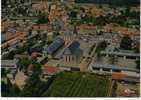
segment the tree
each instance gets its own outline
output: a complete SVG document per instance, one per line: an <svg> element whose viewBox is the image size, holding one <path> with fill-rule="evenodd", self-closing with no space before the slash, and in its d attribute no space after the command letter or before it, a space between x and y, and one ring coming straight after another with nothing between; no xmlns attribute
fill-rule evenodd
<svg viewBox="0 0 141 100"><path fill-rule="evenodd" d="M103 41L99 43L96 49L96 51L98 55L99 56L100 56L100 52L106 48L108 44L107 43L106 41Z"/></svg>
<svg viewBox="0 0 141 100"><path fill-rule="evenodd" d="M20 94L20 96L30 97L33 96L38 96L39 95L38 92L40 89L39 85L41 82L39 78L38 74L37 74L33 73L35 74L30 75L28 79L26 80L26 84Z"/></svg>
<svg viewBox="0 0 141 100"><path fill-rule="evenodd" d="M1 77L4 77L5 78L7 74L7 71L3 68L1 68Z"/></svg>
<svg viewBox="0 0 141 100"><path fill-rule="evenodd" d="M128 36L124 36L121 41L120 46L121 49L127 50L131 50L132 48L132 41L130 37Z"/></svg>
<svg viewBox="0 0 141 100"><path fill-rule="evenodd" d="M136 60L136 68L140 70L140 60Z"/></svg>
<svg viewBox="0 0 141 100"><path fill-rule="evenodd" d="M7 84L3 81L1 81L1 93L2 97L6 97L7 95L8 89L7 88Z"/></svg>
<svg viewBox="0 0 141 100"><path fill-rule="evenodd" d="M27 97L37 97L41 96L42 92L43 89L47 89L44 87L46 87L46 83L40 80L41 70L41 64L37 63L36 61L32 61L33 67L32 74L30 75L29 76L27 80L26 79L26 83L23 89L20 94L20 96Z"/></svg>
<svg viewBox="0 0 141 100"><path fill-rule="evenodd" d="M101 55L99 50L97 53L97 61L101 61Z"/></svg>
<svg viewBox="0 0 141 100"><path fill-rule="evenodd" d="M26 58L22 58L24 59L20 59L20 61L18 63L18 68L21 70L26 70L28 66L28 65L32 63L32 61Z"/></svg>
<svg viewBox="0 0 141 100"><path fill-rule="evenodd" d="M48 15L44 14L46 13L42 13L38 15L38 19L37 24L42 24L49 23Z"/></svg>
<svg viewBox="0 0 141 100"><path fill-rule="evenodd" d="M138 43L136 43L134 49L134 50L136 53L140 53L140 44Z"/></svg>
<svg viewBox="0 0 141 100"><path fill-rule="evenodd" d="M20 92L20 91L19 87L15 84L14 83L13 85L7 77L7 81L6 84L3 80L1 83L1 88L2 96L5 97L18 97Z"/></svg>
<svg viewBox="0 0 141 100"><path fill-rule="evenodd" d="M77 12L75 11L71 11L69 16L72 18L76 18L77 14Z"/></svg>
<svg viewBox="0 0 141 100"><path fill-rule="evenodd" d="M100 41L99 47L104 50L107 46L107 42L106 41L102 41L101 43Z"/></svg>

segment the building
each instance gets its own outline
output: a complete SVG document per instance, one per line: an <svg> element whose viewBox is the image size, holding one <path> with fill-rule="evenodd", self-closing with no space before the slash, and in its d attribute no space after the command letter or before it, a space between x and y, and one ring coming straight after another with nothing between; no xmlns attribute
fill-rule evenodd
<svg viewBox="0 0 141 100"><path fill-rule="evenodd" d="M107 74L111 74L115 72L130 73L128 72L137 73L139 72L139 70L131 68L129 68L126 66L121 66L123 67L119 66L110 64L104 64L96 63L91 65L90 64L91 71L95 73Z"/></svg>
<svg viewBox="0 0 141 100"><path fill-rule="evenodd" d="M12 37L10 38L5 40L7 40L7 41L1 44L1 48L5 48L9 46L14 45L14 43L16 43L20 40L24 40L26 38L27 34L26 32L17 32L16 35L14 33L13 36L12 35L10 32L11 35L9 36L8 37ZM5 37L7 38L7 35Z"/></svg>
<svg viewBox="0 0 141 100"><path fill-rule="evenodd" d="M47 40L48 42L52 42L53 40L57 35L57 33L55 32L50 32L48 33L47 34Z"/></svg>
<svg viewBox="0 0 141 100"><path fill-rule="evenodd" d="M65 40L65 44L66 44L73 40L74 39L73 32L67 31L65 33L64 31L63 38Z"/></svg>
<svg viewBox="0 0 141 100"><path fill-rule="evenodd" d="M9 40L17 36L18 36L18 35L17 31L13 28L9 28L6 32L1 35L6 38L3 39L5 40Z"/></svg>
<svg viewBox="0 0 141 100"><path fill-rule="evenodd" d="M1 60L1 68L7 70L5 71L10 71L7 75L9 78L13 80L15 77L16 72L17 70L17 66L18 60L14 60L16 59L12 60Z"/></svg>
<svg viewBox="0 0 141 100"><path fill-rule="evenodd" d="M22 59L29 58L28 55L24 54L15 54L14 58L17 59Z"/></svg>
<svg viewBox="0 0 141 100"><path fill-rule="evenodd" d="M109 43L112 43L113 35L112 33L103 33L103 39Z"/></svg>
<svg viewBox="0 0 141 100"><path fill-rule="evenodd" d="M47 1L43 0L45 1L42 0L40 1L35 2L37 3L33 3L32 8L37 15L40 13L38 12L47 13L49 9L49 5Z"/></svg>
<svg viewBox="0 0 141 100"><path fill-rule="evenodd" d="M51 25L45 24L37 24L39 25L35 24L32 26L32 30L35 31L45 31L50 32L52 30Z"/></svg>
<svg viewBox="0 0 141 100"><path fill-rule="evenodd" d="M8 58L9 56L10 51L5 51L1 53L1 59L4 60Z"/></svg>
<svg viewBox="0 0 141 100"><path fill-rule="evenodd" d="M138 53L134 53L133 51L125 50L121 50L119 51L103 51L99 52L103 55L106 55L108 57L110 55L119 56L124 58L122 59L126 59L127 57L131 57L137 60L138 59L140 58L140 54Z"/></svg>
<svg viewBox="0 0 141 100"><path fill-rule="evenodd" d="M17 65L18 61L16 60L1 60L1 68L3 68L7 70L10 69L14 69L14 71L17 67Z"/></svg>
<svg viewBox="0 0 141 100"><path fill-rule="evenodd" d="M63 55L62 64L65 66L74 67L78 67L79 62L80 63L83 53L81 49L80 48L80 43L76 41L73 41L72 44L70 44L68 48L65 49Z"/></svg>
<svg viewBox="0 0 141 100"><path fill-rule="evenodd" d="M112 79L115 80L120 81L124 81L133 83L136 82L134 83L139 83L140 79L140 76L139 78L140 75L136 76L138 75L133 75L135 76L131 75L133 76L126 74L122 73L118 73L114 72L116 73L112 73Z"/></svg>
<svg viewBox="0 0 141 100"><path fill-rule="evenodd" d="M5 34L1 34L1 41L3 44L6 40L6 35Z"/></svg>
<svg viewBox="0 0 141 100"><path fill-rule="evenodd" d="M112 23L111 24L107 24L107 25L103 27L105 28L103 28L105 32L113 32L121 34L119 35L123 37L125 35L134 35L132 36L137 35L139 35L139 31L137 29L124 27L118 25L116 24Z"/></svg>
<svg viewBox="0 0 141 100"><path fill-rule="evenodd" d="M60 72L60 69L58 67L54 67L45 65L42 69L42 77L45 78L49 77L56 74Z"/></svg>
<svg viewBox="0 0 141 100"><path fill-rule="evenodd" d="M49 56L49 58L53 56L53 55L59 48L63 46L65 42L62 38L58 37L53 41L54 42L50 44L47 49L47 52Z"/></svg>
<svg viewBox="0 0 141 100"><path fill-rule="evenodd" d="M96 32L96 26L95 25L91 25L83 24L77 27L78 31L78 33L87 33Z"/></svg>

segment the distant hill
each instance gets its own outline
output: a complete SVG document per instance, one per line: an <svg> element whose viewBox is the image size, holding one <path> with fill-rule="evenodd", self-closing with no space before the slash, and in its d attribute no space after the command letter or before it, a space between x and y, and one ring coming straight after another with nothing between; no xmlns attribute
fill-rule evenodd
<svg viewBox="0 0 141 100"><path fill-rule="evenodd" d="M76 3L90 3L101 4L105 4L118 5L118 6L123 5L130 5L130 6L134 5L132 6L136 5L140 5L140 0L75 0Z"/></svg>

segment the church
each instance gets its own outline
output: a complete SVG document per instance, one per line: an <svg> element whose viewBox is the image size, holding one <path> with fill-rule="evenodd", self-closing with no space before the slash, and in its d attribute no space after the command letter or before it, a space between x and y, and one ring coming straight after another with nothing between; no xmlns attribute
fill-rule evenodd
<svg viewBox="0 0 141 100"><path fill-rule="evenodd" d="M80 43L77 41L73 41L69 46L69 47L65 49L63 54L62 61L63 66L68 67L78 67L78 65L80 62L82 58L83 54L82 50L80 48Z"/></svg>

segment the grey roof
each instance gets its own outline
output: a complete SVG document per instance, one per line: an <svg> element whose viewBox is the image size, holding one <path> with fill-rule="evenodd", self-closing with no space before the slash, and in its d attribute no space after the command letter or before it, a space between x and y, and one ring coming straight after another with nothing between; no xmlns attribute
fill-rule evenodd
<svg viewBox="0 0 141 100"><path fill-rule="evenodd" d="M1 34L1 40L2 42L6 40L6 35L5 34Z"/></svg>
<svg viewBox="0 0 141 100"><path fill-rule="evenodd" d="M129 76L131 77L128 76L122 79L129 82L140 82L140 77L133 77Z"/></svg>
<svg viewBox="0 0 141 100"><path fill-rule="evenodd" d="M68 47L71 51L72 52L76 50L78 47L79 49L80 43L78 41L74 41L73 43L72 41L72 45L71 43L69 47Z"/></svg>
<svg viewBox="0 0 141 100"><path fill-rule="evenodd" d="M72 51L68 48L70 45L66 49L56 55L55 58L60 59L63 57L63 55L77 54L76 55L80 55L82 53L82 50L80 50L79 46L75 50L73 50L74 52L72 53ZM76 41L75 42L76 43ZM74 42L73 43L74 43ZM72 44L71 44L72 45ZM74 44L73 45L74 45Z"/></svg>
<svg viewBox="0 0 141 100"><path fill-rule="evenodd" d="M16 68L16 65L18 61L16 60L1 60L1 67L4 68Z"/></svg>
<svg viewBox="0 0 141 100"><path fill-rule="evenodd" d="M8 58L9 52L10 51L5 51L7 52L3 52L1 56L2 59L4 59Z"/></svg>
<svg viewBox="0 0 141 100"><path fill-rule="evenodd" d="M127 71L138 72L140 70L129 68L128 67L128 66L121 67L119 66L108 64L103 64L95 63L97 64L93 64L92 67L95 68L102 68L116 70Z"/></svg>
<svg viewBox="0 0 141 100"><path fill-rule="evenodd" d="M105 51L101 51L101 54L109 54L113 55L111 54L116 55L117 55L121 56L119 55L124 56L129 56L136 57L140 57L140 54L136 53L128 53L122 52L118 52L114 51L116 52L112 51L113 52L109 51L111 52Z"/></svg>
<svg viewBox="0 0 141 100"><path fill-rule="evenodd" d="M76 53L76 50L77 52L80 46L80 43L78 41L74 41L73 43L72 41L72 45L71 43L68 48L65 49L64 54L72 54Z"/></svg>
<svg viewBox="0 0 141 100"><path fill-rule="evenodd" d="M50 55L51 54L53 53L62 46L63 46L65 42L62 38L58 37L53 41L53 43L48 46L47 51Z"/></svg>
<svg viewBox="0 0 141 100"><path fill-rule="evenodd" d="M9 31L7 32L16 33L16 30L12 28L11 28L7 30Z"/></svg>

